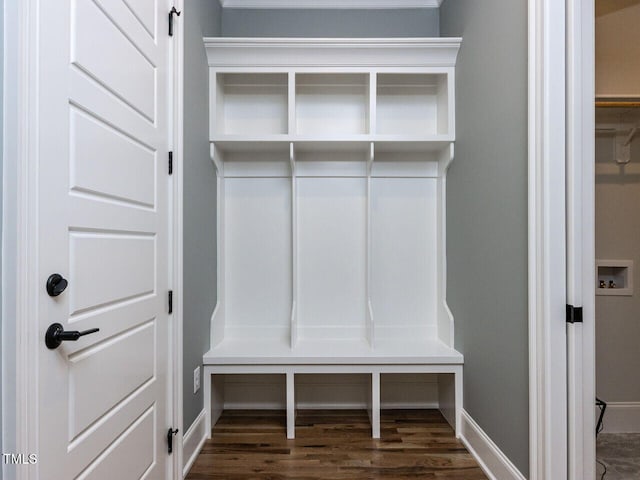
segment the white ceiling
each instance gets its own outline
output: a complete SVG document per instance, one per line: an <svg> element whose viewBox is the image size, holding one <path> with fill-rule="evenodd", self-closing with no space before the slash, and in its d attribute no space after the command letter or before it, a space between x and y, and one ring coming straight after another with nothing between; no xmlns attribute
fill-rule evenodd
<svg viewBox="0 0 640 480"><path fill-rule="evenodd" d="M245 8L268 9L288 8L299 9L387 9L410 8L437 8L442 4L443 0L219 0L223 8Z"/></svg>

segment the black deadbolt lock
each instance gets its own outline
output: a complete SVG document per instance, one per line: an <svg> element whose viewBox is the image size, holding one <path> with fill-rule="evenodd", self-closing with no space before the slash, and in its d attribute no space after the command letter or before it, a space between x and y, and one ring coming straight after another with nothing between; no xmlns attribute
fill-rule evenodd
<svg viewBox="0 0 640 480"><path fill-rule="evenodd" d="M60 274L55 273L51 274L47 280L46 286L46 290L49 296L54 297L58 296L64 292L68 285L68 281Z"/></svg>

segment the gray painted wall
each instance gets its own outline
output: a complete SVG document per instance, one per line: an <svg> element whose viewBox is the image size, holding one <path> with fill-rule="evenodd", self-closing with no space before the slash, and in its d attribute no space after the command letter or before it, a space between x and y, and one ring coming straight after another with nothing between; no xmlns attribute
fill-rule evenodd
<svg viewBox="0 0 640 480"><path fill-rule="evenodd" d="M304 10L298 9L236 9L224 8L222 20L222 36L257 37L415 37L439 35L439 17L437 9L357 10L341 9L337 10L313 9Z"/></svg>
<svg viewBox="0 0 640 480"><path fill-rule="evenodd" d="M447 179L447 221L448 301L455 319L455 345L465 356L464 379L464 408L524 475L528 477L528 362L527 203L527 0L447 0L440 9L442 36L463 36L463 41L456 68L456 154Z"/></svg>
<svg viewBox="0 0 640 480"><path fill-rule="evenodd" d="M221 11L217 1L205 0L188 0L184 10L185 48L184 65L184 290L183 364L184 431L191 425L203 408L203 390L193 394L193 373L195 368L202 365L202 356L210 347L210 319L216 303L216 180L215 171L209 155L208 112L208 67L202 36L218 36L220 31Z"/></svg>

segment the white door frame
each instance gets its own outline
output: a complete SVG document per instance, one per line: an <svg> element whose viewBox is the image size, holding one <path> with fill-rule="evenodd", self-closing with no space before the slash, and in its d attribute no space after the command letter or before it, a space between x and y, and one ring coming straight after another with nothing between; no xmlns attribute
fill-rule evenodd
<svg viewBox="0 0 640 480"><path fill-rule="evenodd" d="M3 291L3 313L10 309L15 310L15 370L10 372L10 365L3 365L4 372L15 377L15 392L3 391L3 410L9 397L15 406L15 422L14 442L16 453L37 453L38 397L38 369L36 353L39 345L36 295L36 257L31 253L36 251L37 239L36 231L37 181L37 113L35 105L37 80L37 25L36 2L32 0L17 2L5 20L5 25L12 23L18 26L11 39L6 38L5 51L11 49L11 55L15 55L15 84L7 83L5 97L15 96L17 104L15 116L4 117L5 134L15 136L15 147L5 148L3 188L4 199L3 210L3 258L15 256L15 270L8 272L3 261L3 285L11 281L15 282L15 289L11 292ZM3 466L6 473L10 467L15 469L15 478L22 480L38 479L37 466L25 468ZM8 196L4 191L11 182L15 182L14 196ZM14 210L15 215L10 221L7 214ZM14 168L9 167L8 162L14 163ZM3 315L3 322L9 321Z"/></svg>
<svg viewBox="0 0 640 480"><path fill-rule="evenodd" d="M173 418L174 424L179 431L175 440L178 448L174 450L173 467L173 478L183 480L183 440L186 427L183 424L183 273L183 187L184 163L183 159L184 145L184 131L183 127L184 107L184 21L184 17L174 17L174 39L172 43L173 55L173 123L172 127L173 137L173 199L172 241L171 248L173 257L172 268L173 300L173 328L170 332L170 340L173 348L173 378L171 383L173 400ZM179 12L184 12L184 0L174 0L173 4Z"/></svg>
<svg viewBox="0 0 640 480"><path fill-rule="evenodd" d="M38 0L20 0L15 7L6 9L5 25L17 25L12 36L5 35L4 50L15 57L15 80L5 85L4 98L13 97L17 98L17 112L4 118L5 137L3 175L3 258L15 258L15 269L6 269L7 262L3 262L3 286L12 281L15 287L9 291L4 287L2 302L3 313L15 308L15 369L3 363L3 372L15 379L15 392L2 390L4 416L7 403L15 404L16 431L3 433L3 438L15 444L16 453L37 453L38 437L38 370L36 353L41 346L39 335L36 298L37 204L38 130L36 97L37 85L38 31L37 12ZM183 146L182 120L183 112L183 53L184 35L179 21L174 27L172 96L173 120L174 178L171 202L173 207L171 237L172 268L170 284L175 292L182 292L182 234L183 212L182 182L183 172L181 159ZM173 425L180 428L172 465L174 479L182 479L182 303L180 295L175 295L170 342L172 364L169 370ZM38 480L37 465L15 469L15 478L19 480ZM15 185L15 195L7 195L7 185ZM183 0L175 0L176 9L182 10ZM8 220L7 212L15 212ZM15 138L15 147L11 142ZM7 379L3 377L3 386Z"/></svg>
<svg viewBox="0 0 640 480"><path fill-rule="evenodd" d="M568 442L569 480L595 480L595 276L595 122L594 117L595 85L595 19L594 0L567 0L567 216L567 304L583 307L583 323L568 324Z"/></svg>
<svg viewBox="0 0 640 480"><path fill-rule="evenodd" d="M560 480L567 477L567 416L565 290L565 76L566 11L565 4L556 0L529 0L529 180L529 212L528 216L529 260L529 333L530 379L529 385L530 417L530 480Z"/></svg>
<svg viewBox="0 0 640 480"><path fill-rule="evenodd" d="M595 480L595 375L594 194L594 0L529 0L529 259L530 425L530 480L568 479L573 480ZM583 308L583 323L565 324L565 304Z"/></svg>

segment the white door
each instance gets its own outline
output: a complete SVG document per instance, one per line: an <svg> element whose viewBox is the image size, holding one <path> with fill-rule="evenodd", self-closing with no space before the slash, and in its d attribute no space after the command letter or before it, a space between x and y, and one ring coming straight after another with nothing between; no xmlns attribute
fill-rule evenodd
<svg viewBox="0 0 640 480"><path fill-rule="evenodd" d="M40 479L168 479L171 464L167 449L167 430L171 426L169 322L167 295L169 287L169 183L167 168L169 138L170 58L166 0L43 0L39 2L38 115L37 130L39 154L38 175L38 283L38 317L42 342L38 354L38 467ZM70 331L100 330L74 341L66 341L54 350L45 346L45 332L55 322ZM56 273L68 280L68 286L59 296L51 297L44 287L50 275Z"/></svg>

